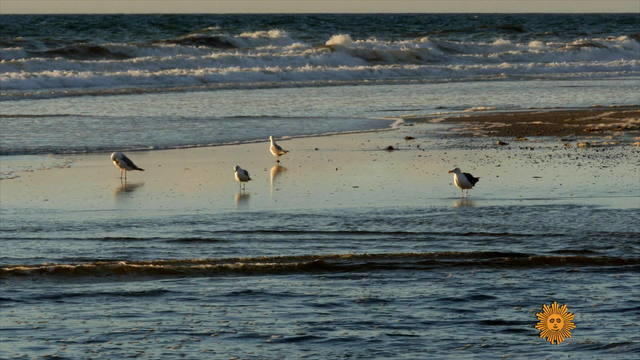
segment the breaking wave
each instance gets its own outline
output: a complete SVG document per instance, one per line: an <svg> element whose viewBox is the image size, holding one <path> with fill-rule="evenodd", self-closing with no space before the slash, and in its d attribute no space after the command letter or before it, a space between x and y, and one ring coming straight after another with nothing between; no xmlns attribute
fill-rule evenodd
<svg viewBox="0 0 640 360"><path fill-rule="evenodd" d="M640 43L632 36L577 38L569 40L533 40L521 41L499 38L492 40L453 40L426 36L397 40L371 38L359 39L347 34L335 34L320 42L298 39L283 30L275 29L234 34L224 33L215 28L166 39L142 42L102 43L77 42L64 44L54 43L52 47L30 44L26 39L0 42L0 97L30 96L29 92L47 91L51 96L83 95L122 90L141 92L169 89L187 90L194 88L266 87L315 86L385 82L491 80L526 77L537 78L559 77L584 78L636 75L640 74Z"/></svg>

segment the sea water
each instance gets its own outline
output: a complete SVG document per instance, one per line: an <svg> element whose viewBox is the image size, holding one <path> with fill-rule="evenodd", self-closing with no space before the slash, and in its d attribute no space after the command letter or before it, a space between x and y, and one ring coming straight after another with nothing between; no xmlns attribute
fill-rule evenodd
<svg viewBox="0 0 640 360"><path fill-rule="evenodd" d="M624 152L620 166L594 154L597 160L616 171L582 170L578 179L558 178L571 187L558 192L553 184L525 189L481 175L486 190L466 200L442 191L423 196L418 178L409 183L416 189L391 198L375 190L352 206L330 197L322 202L307 201L303 195L276 206L252 194L253 208L198 208L145 209L110 207L61 208L28 205L0 207L0 359L59 358L245 358L523 358L638 358L640 217L636 159ZM130 150L154 150L267 140L268 136L296 136L387 128L410 116L438 116L483 109L497 111L638 104L639 48L637 15L314 15L0 16L0 163L25 163L39 154L59 154L42 166L66 166L64 155ZM552 300L567 304L576 315L574 337L554 347L537 336L535 313ZM477 165L496 164L481 147L469 148L467 140L455 140L450 149L465 148ZM550 146L535 158L569 156L564 164L571 167L574 154L564 154ZM134 197L145 190L131 188L116 196ZM434 137L428 150L441 148L443 140Z"/></svg>

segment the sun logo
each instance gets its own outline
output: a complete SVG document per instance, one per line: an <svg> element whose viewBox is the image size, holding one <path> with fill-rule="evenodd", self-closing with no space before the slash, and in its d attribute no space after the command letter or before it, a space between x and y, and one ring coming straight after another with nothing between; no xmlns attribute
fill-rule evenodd
<svg viewBox="0 0 640 360"><path fill-rule="evenodd" d="M570 330L577 328L573 322L574 314L568 312L568 309L566 305L559 306L559 304L554 301L551 305L543 304L542 308L542 312L536 314L539 321L534 327L540 331L540 337L544 338L552 344L559 344L571 336Z"/></svg>

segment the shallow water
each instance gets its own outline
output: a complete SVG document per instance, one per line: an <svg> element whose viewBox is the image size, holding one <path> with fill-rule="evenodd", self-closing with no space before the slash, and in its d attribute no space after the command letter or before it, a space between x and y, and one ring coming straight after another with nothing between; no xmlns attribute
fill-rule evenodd
<svg viewBox="0 0 640 360"><path fill-rule="evenodd" d="M281 358L284 352L287 357L360 358L414 358L428 355L443 358L470 358L506 355L521 358L537 358L551 354L562 356L633 358L638 355L637 338L632 334L639 305L633 294L638 285L636 268L587 267L527 268L514 269L466 267L423 270L388 270L247 276L247 275L158 279L87 281L51 280L26 287L11 286L11 296L3 299L3 332L11 334L3 346L7 358L20 358L20 354L42 355L53 354L65 358L107 358L139 355L168 358ZM573 338L557 348L542 342L533 326L536 312L550 297L569 304L576 317L577 328ZM544 281L554 277L559 281Z"/></svg>
<svg viewBox="0 0 640 360"><path fill-rule="evenodd" d="M592 205L579 205L568 203L534 205L529 200L517 205L482 205L482 200L462 200L459 208L442 206L341 209L318 210L234 212L213 214L202 211L190 213L140 214L133 212L119 214L115 211L98 212L84 211L82 218L76 213L31 212L17 211L18 219L3 210L3 240L12 245L0 258L3 264L25 264L83 262L120 260L135 261L162 259L181 259L303 255L375 253L423 253L457 251L482 252L505 248L512 252L543 255L569 253L621 257L638 252L638 222L640 215L637 209L614 209ZM104 270L109 274L108 269L96 269L98 275ZM55 219L47 222L43 217Z"/></svg>
<svg viewBox="0 0 640 360"><path fill-rule="evenodd" d="M186 358L205 357L280 358L283 352L292 357L416 358L426 354L443 358L469 358L510 354L515 357L536 358L552 353L592 358L607 356L632 359L640 352L633 330L638 312L640 210L568 204L482 206L479 199L476 206L430 206L415 208L389 207L286 212L268 211L158 216L93 216L71 219L55 216L55 225L27 219L19 229L12 228L11 216L3 212L3 241L10 250L3 253L0 280L3 289L2 306L3 357L10 358L53 354L65 358L109 358L139 354L149 357ZM537 337L534 312L552 299L567 304L576 315L574 338L555 348ZM368 254L372 255L331 256L322 254Z"/></svg>

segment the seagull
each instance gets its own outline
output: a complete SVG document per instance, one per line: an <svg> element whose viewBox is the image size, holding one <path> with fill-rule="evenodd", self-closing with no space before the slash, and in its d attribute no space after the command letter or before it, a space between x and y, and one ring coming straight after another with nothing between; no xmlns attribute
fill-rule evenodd
<svg viewBox="0 0 640 360"><path fill-rule="evenodd" d="M124 172L124 179L126 182L126 172L134 170L144 171L144 169L140 168L134 164L132 160L129 159L126 155L121 152L115 152L111 154L111 159L115 166L120 169L120 178L122 179Z"/></svg>
<svg viewBox="0 0 640 360"><path fill-rule="evenodd" d="M458 188L462 190L462 194L465 194L464 190L467 190L467 195L469 189L473 188L475 184L479 181L479 178L474 177L471 173L462 173L459 167L449 171L448 173L453 173L454 183Z"/></svg>
<svg viewBox="0 0 640 360"><path fill-rule="evenodd" d="M279 157L289 152L288 150L285 150L274 141L273 136L270 136L269 139L271 144L270 147L270 151L276 158L278 163L280 162Z"/></svg>
<svg viewBox="0 0 640 360"><path fill-rule="evenodd" d="M241 187L241 191L245 189L245 183L251 180L252 180L247 170L241 168L240 166L236 165L234 169L235 180L239 182Z"/></svg>

